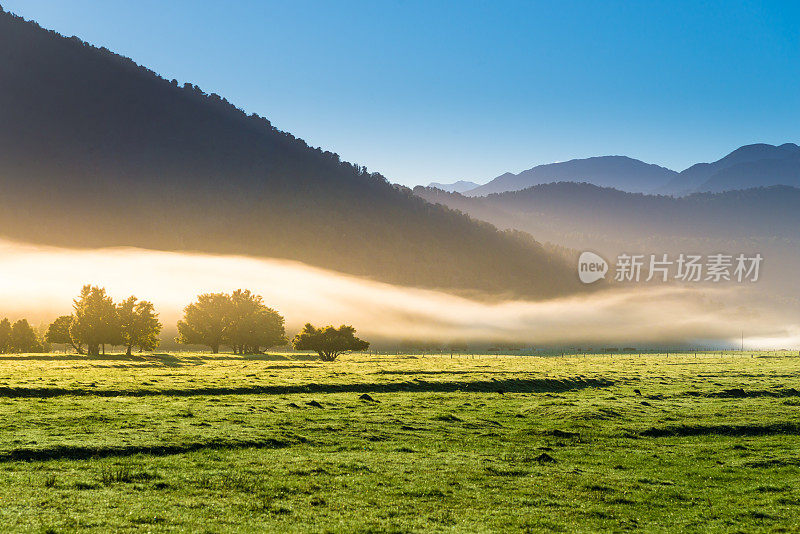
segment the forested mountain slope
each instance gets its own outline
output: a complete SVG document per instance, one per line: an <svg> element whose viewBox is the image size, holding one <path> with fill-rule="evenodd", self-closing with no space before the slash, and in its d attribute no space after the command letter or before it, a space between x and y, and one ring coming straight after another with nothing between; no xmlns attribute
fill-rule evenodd
<svg viewBox="0 0 800 534"><path fill-rule="evenodd" d="M275 128L267 120L241 111L216 94L206 95L198 87L170 82L120 56L73 38L67 38L7 13L0 14L0 230L3 236L23 241L80 247L124 245L167 250L186 250L279 257L393 283L453 290L475 290L532 297L548 297L579 290L573 271L557 256L520 232L503 232L445 208L433 206L382 178Z"/></svg>

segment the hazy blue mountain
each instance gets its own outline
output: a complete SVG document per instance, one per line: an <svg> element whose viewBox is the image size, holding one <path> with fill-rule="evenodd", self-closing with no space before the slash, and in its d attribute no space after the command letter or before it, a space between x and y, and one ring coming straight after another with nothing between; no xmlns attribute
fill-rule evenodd
<svg viewBox="0 0 800 534"><path fill-rule="evenodd" d="M792 142L778 146L766 144L753 144L740 147L724 157L712 163L699 163L688 168L677 175L658 192L681 195L698 191L703 192L713 192L776 185L800 185L800 147Z"/></svg>
<svg viewBox="0 0 800 534"><path fill-rule="evenodd" d="M696 193L681 197L629 193L584 183L561 182L536 186L520 191L495 194L484 197L472 197L418 187L413 192L429 201L445 205L502 227L512 227L531 232L561 244L569 241L568 234L602 235L633 239L648 235L686 237L796 237L800 226L800 189L788 186L775 186L714 193Z"/></svg>
<svg viewBox="0 0 800 534"><path fill-rule="evenodd" d="M776 185L800 186L800 147L792 142L781 145L755 144L740 147L714 163L698 163L679 173L656 165L649 164L623 156L605 156L541 165L517 174L505 173L495 178L484 185L463 191L442 188L451 192L459 192L471 197L521 190L533 186L559 182L587 183L601 187L608 187L627 192L663 194L682 196L696 192L718 192Z"/></svg>
<svg viewBox="0 0 800 534"><path fill-rule="evenodd" d="M737 291L752 291L779 305L800 309L800 234L800 188L780 185L714 193L697 193L681 196L635 194L581 183L555 183L531 187L525 190L471 198L463 195L418 187L413 191L429 201L443 204L503 228L511 228L533 233L540 239L578 250L592 250L610 260L621 253L636 254L688 254L760 254L764 257L763 281L749 287L737 286Z"/></svg>
<svg viewBox="0 0 800 534"><path fill-rule="evenodd" d="M541 165L517 174L507 173L499 176L482 186L466 191L465 195L473 197L509 191L518 191L532 186L557 182L583 182L602 187L609 187L630 192L649 192L662 187L676 176L678 172L652 164L648 164L638 160L623 156L602 156Z"/></svg>
<svg viewBox="0 0 800 534"><path fill-rule="evenodd" d="M449 192L453 192L462 193L469 190L480 186L481 185L470 181L461 180L453 183L444 183L434 182L430 183L428 187L440 189Z"/></svg>
<svg viewBox="0 0 800 534"><path fill-rule="evenodd" d="M166 250L187 250L284 258L387 282L440 289L537 297L552 296L577 290L579 284L561 257L522 232L504 232L446 208L430 205L380 175L341 160L338 155L312 147L288 133L276 130L266 118L246 114L217 94L207 94L189 83L182 86L109 51L44 29L11 14L0 12L0 235L21 241L78 247L127 246Z"/></svg>

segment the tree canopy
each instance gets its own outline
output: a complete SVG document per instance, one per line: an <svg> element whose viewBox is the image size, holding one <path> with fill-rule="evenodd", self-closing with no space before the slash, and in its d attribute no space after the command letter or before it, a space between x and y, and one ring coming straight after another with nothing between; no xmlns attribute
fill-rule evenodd
<svg viewBox="0 0 800 534"><path fill-rule="evenodd" d="M101 345L108 344L112 345L121 343L121 337L118 325L117 310L112 299L106 293L104 288L89 285L85 285L82 289L79 297L74 300L74 317L70 327L70 335L75 342L87 345L87 353L90 357L99 355Z"/></svg>
<svg viewBox="0 0 800 534"><path fill-rule="evenodd" d="M60 317L51 325L47 335L51 342L67 342L72 344L78 352L82 354L82 346L86 344L88 356L97 356L106 344L125 346L129 356L134 346L144 350L153 350L159 345L159 336L162 326L158 319L151 302L141 301L132 296L116 305L104 288L88 285L82 288L79 297L74 300L74 315Z"/></svg>
<svg viewBox="0 0 800 534"><path fill-rule="evenodd" d="M355 330L352 326L342 325L338 329L332 326L328 326L318 329L308 322L302 331L295 336L292 343L296 350L309 350L317 352L323 361L334 361L340 355L347 352L365 350L369 347L369 343L356 337Z"/></svg>
<svg viewBox="0 0 800 534"><path fill-rule="evenodd" d="M8 319L3 319L0 323L0 353L39 353L44 351L45 347L34 330L26 319L21 319L12 324Z"/></svg>
<svg viewBox="0 0 800 534"><path fill-rule="evenodd" d="M147 301L138 301L134 295L117 305L117 316L121 341L126 348L126 354L130 357L133 347L137 347L141 350L150 351L156 349L159 344L159 335L162 329L162 325L158 320L158 316L155 312L153 304Z"/></svg>
<svg viewBox="0 0 800 534"><path fill-rule="evenodd" d="M45 339L48 343L57 344L71 345L79 354L83 354L82 346L75 342L70 334L70 327L74 317L67 315L58 317L53 323L51 323L45 335Z"/></svg>
<svg viewBox="0 0 800 534"><path fill-rule="evenodd" d="M223 293L207 293L199 296L196 302L189 304L184 311L184 319L177 322L178 332L177 342L185 344L207 346L216 354L226 337L230 324L230 297Z"/></svg>
<svg viewBox="0 0 800 534"><path fill-rule="evenodd" d="M231 294L221 293L211 293L200 295L196 301L185 308L184 318L178 322L178 343L208 346L213 353L218 353L221 345L229 345L236 354L258 353L269 348L286 343L284 319L279 313L263 304L262 297L240 289Z"/></svg>
<svg viewBox="0 0 800 534"><path fill-rule="evenodd" d="M12 352L21 353L35 353L42 352L43 347L37 337L36 333L29 323L26 319L20 319L12 325L11 336L11 346Z"/></svg>
<svg viewBox="0 0 800 534"><path fill-rule="evenodd" d="M9 320L6 318L0 321L0 353L7 353L11 352L11 336L12 326Z"/></svg>
<svg viewBox="0 0 800 534"><path fill-rule="evenodd" d="M288 342L285 335L285 320L279 313L263 304L261 296L252 294L249 290L239 290L233 292L231 296L231 319L226 339L236 354L258 353L265 349L284 344Z"/></svg>

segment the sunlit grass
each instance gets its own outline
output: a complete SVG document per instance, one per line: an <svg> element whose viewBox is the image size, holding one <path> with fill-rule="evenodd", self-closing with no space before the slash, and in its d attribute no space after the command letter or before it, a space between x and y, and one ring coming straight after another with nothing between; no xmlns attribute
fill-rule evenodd
<svg viewBox="0 0 800 534"><path fill-rule="evenodd" d="M327 364L291 355L251 358L182 353L166 356L98 359L12 356L0 359L0 499L0 522L6 530L173 531L582 531L643 529L651 531L797 530L800 423L800 357L767 353L655 355L477 356L351 355Z"/></svg>

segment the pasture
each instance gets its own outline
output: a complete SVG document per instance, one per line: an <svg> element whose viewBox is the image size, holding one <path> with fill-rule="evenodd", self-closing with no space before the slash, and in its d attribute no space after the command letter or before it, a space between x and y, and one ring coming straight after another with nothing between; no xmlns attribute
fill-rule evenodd
<svg viewBox="0 0 800 534"><path fill-rule="evenodd" d="M0 523L3 531L38 532L265 532L577 532L634 530L708 532L798 531L800 522L800 358L792 354L731 353L634 356L482 356L471 358L351 355L329 364L291 354L261 357L178 353L167 355L93 358L57 354L0 357Z"/></svg>

